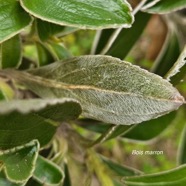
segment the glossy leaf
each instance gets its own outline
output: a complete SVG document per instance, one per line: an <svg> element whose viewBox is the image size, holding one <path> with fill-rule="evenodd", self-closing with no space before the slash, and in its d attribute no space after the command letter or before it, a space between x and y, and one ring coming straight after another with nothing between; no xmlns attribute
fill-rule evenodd
<svg viewBox="0 0 186 186"><path fill-rule="evenodd" d="M35 140L31 142L22 146L17 147L12 149L9 149L5 151L1 151L0 154L0 160L3 164L3 168L8 179L13 182L18 183L24 182L30 178L31 177L35 167L36 160L38 156L39 149L39 145L38 141Z"/></svg>
<svg viewBox="0 0 186 186"><path fill-rule="evenodd" d="M1 24L0 29L0 43L12 37L23 30L23 29L31 23L31 18L21 7L19 3L19 1L11 0L0 0L0 20Z"/></svg>
<svg viewBox="0 0 186 186"><path fill-rule="evenodd" d="M19 66L20 65L22 52L21 51L21 41L19 35L17 35L4 42L0 45L0 64L1 68L15 68Z"/></svg>
<svg viewBox="0 0 186 186"><path fill-rule="evenodd" d="M176 31L173 29L169 28L169 32L167 35L167 37L159 55L156 60L151 70L153 72L163 77L163 75L164 77L167 73L171 68L175 62L178 58L180 54L179 38L178 37L177 31Z"/></svg>
<svg viewBox="0 0 186 186"><path fill-rule="evenodd" d="M102 160L112 171L113 172L118 176L129 176L140 175L141 173L141 172L135 169L131 168L130 167L121 165L114 162L109 159L102 156L101 157Z"/></svg>
<svg viewBox="0 0 186 186"><path fill-rule="evenodd" d="M146 13L140 12L138 12L135 17L135 21L133 25L130 29L122 29L121 31L112 45L109 49L110 50L107 50L107 46L103 49L102 53L105 53L106 55L110 55L114 57L119 57L117 58L123 59L125 58L132 48L143 32L151 16L151 15ZM112 38L114 35L113 33L113 35Z"/></svg>
<svg viewBox="0 0 186 186"><path fill-rule="evenodd" d="M81 113L81 109L79 105L76 101L69 99L59 99L45 100L37 99L35 100L18 100L7 102L0 102L0 149L6 149L21 145L26 143L34 139L38 139L42 147L43 146L49 143L56 131L56 129L60 122L65 120L74 119Z"/></svg>
<svg viewBox="0 0 186 186"><path fill-rule="evenodd" d="M78 0L74 1L64 0L55 0L57 1L49 0L48 1L42 0L39 1L35 0L21 0L21 4L24 9L28 12L36 17L46 21L61 25L65 25L70 26L81 28L97 29L104 28L130 27L133 21L133 17L131 13L131 8L129 4L125 1L121 0L108 0L104 1L100 0Z"/></svg>
<svg viewBox="0 0 186 186"><path fill-rule="evenodd" d="M184 77L186 73L186 45L183 50L178 59L173 66L166 75L165 77L170 81L171 81L171 83L175 85L179 83Z"/></svg>
<svg viewBox="0 0 186 186"><path fill-rule="evenodd" d="M157 2L157 0L153 0L155 1L154 5L149 7L149 8L147 7L143 9L145 11L150 13L163 14L169 13L174 11L182 9L186 7L186 1L184 0L162 0Z"/></svg>
<svg viewBox="0 0 186 186"><path fill-rule="evenodd" d="M139 67L112 57L106 56L83 56L81 57L77 57L61 62L57 62L47 66L26 72L8 71L0 72L8 74L13 77L43 98L68 97L76 99L79 101L83 109L82 115L87 118L91 118L109 123L127 125L137 123L155 118L170 112L178 108L184 101L183 97L179 93L170 83L158 76L140 68Z"/></svg>
<svg viewBox="0 0 186 186"><path fill-rule="evenodd" d="M24 186L24 184L20 184L11 182L7 179L3 172L0 172L0 185L3 186Z"/></svg>
<svg viewBox="0 0 186 186"><path fill-rule="evenodd" d="M180 166L180 167L167 171L155 174L144 175L142 176L128 177L123 179L126 186L150 186L148 185L159 186L161 185L166 186L184 186L186 183L186 176L185 178L186 172L186 166Z"/></svg>
<svg viewBox="0 0 186 186"><path fill-rule="evenodd" d="M39 156L37 160L35 170L33 175L36 180L40 183L42 184L46 184L48 186L57 186L63 181L64 177L64 175L62 171L59 167L50 161L40 156Z"/></svg>
<svg viewBox="0 0 186 186"><path fill-rule="evenodd" d="M63 26L57 25L49 22L43 21L39 19L37 19L37 24L36 22L37 27L37 31L39 38L43 41L45 41L54 35L59 33L63 31L66 28Z"/></svg>

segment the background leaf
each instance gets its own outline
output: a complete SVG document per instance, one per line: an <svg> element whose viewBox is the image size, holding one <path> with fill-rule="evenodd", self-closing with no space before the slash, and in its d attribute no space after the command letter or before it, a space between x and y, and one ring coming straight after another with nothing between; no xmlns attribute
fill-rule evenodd
<svg viewBox="0 0 186 186"><path fill-rule="evenodd" d="M29 74L27 73L12 71L4 71L13 77L43 98L70 97L78 100L83 108L83 116L85 117L103 121L108 123L119 124L125 124L127 125L137 123L158 117L178 108L183 102L183 98L171 84L154 74L148 72L136 66L118 59L107 56L84 56L80 57L76 57L62 62L57 62L47 66L29 71Z"/></svg>
<svg viewBox="0 0 186 186"><path fill-rule="evenodd" d="M22 146L17 147L13 149L10 149L5 151L1 151L0 154L0 160L3 164L3 167L5 171L5 173L8 179L16 183L24 182L30 178L31 177L35 167L35 165L39 150L39 145L38 141L35 140L31 142Z"/></svg>
<svg viewBox="0 0 186 186"><path fill-rule="evenodd" d="M22 53L21 44L21 40L19 35L17 35L4 42L0 45L0 64L1 68L15 68L19 66L21 61Z"/></svg>
<svg viewBox="0 0 186 186"><path fill-rule="evenodd" d="M46 2L45 0L40 0L39 2L36 0L21 0L21 4L26 11L35 16L44 20L57 24L71 26L81 28L88 28L90 29L120 27L130 27L133 21L133 18L131 14L131 9L129 5L126 1L118 0L117 1L113 0L105 0L104 2L101 0L78 0L74 1L64 0L58 0L56 1L50 0ZM50 9L48 8L48 4L50 4Z"/></svg>
<svg viewBox="0 0 186 186"><path fill-rule="evenodd" d="M124 184L127 186L145 186L150 185L157 186L161 185L166 186L181 186L186 184L186 176L185 178L186 170L186 166L180 166L180 167L164 172L159 173L155 174L143 175L142 176L130 177L124 178Z"/></svg>
<svg viewBox="0 0 186 186"><path fill-rule="evenodd" d="M154 5L146 9L143 10L150 13L162 14L169 13L170 13L170 12L182 9L186 7L186 1L184 0L162 0L158 2ZM156 0L155 1L156 3Z"/></svg>
<svg viewBox="0 0 186 186"><path fill-rule="evenodd" d="M0 149L6 149L21 145L30 141L37 138L41 145L43 146L49 143L56 131L56 129L60 122L78 117L81 112L81 109L79 105L76 101L70 99L46 100L37 99L35 100L17 100L9 102L0 102L0 144Z"/></svg>
<svg viewBox="0 0 186 186"><path fill-rule="evenodd" d="M31 18L21 7L19 3L19 1L11 0L0 0L0 20L1 24L0 31L0 43L12 37L23 30L23 29L31 23Z"/></svg>
<svg viewBox="0 0 186 186"><path fill-rule="evenodd" d="M36 167L33 175L36 180L42 184L44 183L45 184L48 186L53 186L58 185L63 181L64 177L64 175L61 169L56 165L50 161L40 156L39 156L36 163Z"/></svg>
<svg viewBox="0 0 186 186"><path fill-rule="evenodd" d="M9 100L13 99L14 95L14 91L12 89L9 85L9 84L4 81L2 81L4 80L0 78L0 100Z"/></svg>

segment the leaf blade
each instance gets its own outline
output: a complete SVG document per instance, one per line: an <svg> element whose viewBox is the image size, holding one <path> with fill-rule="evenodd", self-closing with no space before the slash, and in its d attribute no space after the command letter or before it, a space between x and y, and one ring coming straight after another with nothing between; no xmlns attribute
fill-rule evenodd
<svg viewBox="0 0 186 186"><path fill-rule="evenodd" d="M122 26L125 27L129 27L133 21L133 18L131 12L131 8L129 4L125 1L124 2L120 0L115 1L111 0L104 1L98 0L93 1L89 0L81 0L71 1L65 0L51 1L53 0L48 1L40 0L39 2L36 0L21 0L21 4L24 9L33 15L41 19L57 24L70 26L82 28L95 29L114 27L118 27ZM50 4L50 9L48 8L48 4Z"/></svg>

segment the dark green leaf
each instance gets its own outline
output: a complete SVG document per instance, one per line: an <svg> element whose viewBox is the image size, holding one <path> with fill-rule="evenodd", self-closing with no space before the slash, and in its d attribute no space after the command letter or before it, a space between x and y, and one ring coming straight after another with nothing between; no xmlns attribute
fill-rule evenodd
<svg viewBox="0 0 186 186"><path fill-rule="evenodd" d="M25 10L36 17L41 19L47 21L57 24L62 25L72 26L80 28L98 29L103 28L130 27L133 21L133 17L131 13L131 8L129 4L125 1L121 0L104 0L106 1L98 0L75 0L77 1L71 0L55 0L57 1L49 0L47 1L43 0L37 1L39 0L21 0L21 4Z"/></svg>
<svg viewBox="0 0 186 186"><path fill-rule="evenodd" d="M38 42L36 42L37 53L38 57L39 66L43 66L51 63L55 61L52 55L47 49L44 45Z"/></svg>
<svg viewBox="0 0 186 186"><path fill-rule="evenodd" d="M119 59L124 59L130 51L143 32L143 31L147 24L151 16L151 15L146 13L140 12L138 12L135 17L135 21L133 25L130 29L122 29L121 31L112 45L108 51L107 49L107 45L105 48L104 47L102 52L107 54L108 55L112 55L110 56L121 58ZM112 38L114 35L113 33L113 35ZM100 41L101 43L101 40Z"/></svg>
<svg viewBox="0 0 186 186"><path fill-rule="evenodd" d="M186 164L186 126L181 137L180 147L179 147L178 162L180 164Z"/></svg>
<svg viewBox="0 0 186 186"><path fill-rule="evenodd" d="M68 166L66 163L64 166L65 178L63 184L63 186L71 186L72 184L71 185L71 180L69 171Z"/></svg>
<svg viewBox="0 0 186 186"><path fill-rule="evenodd" d="M112 171L113 173L114 171L117 176L132 176L141 174L141 172L135 169L125 166L118 164L114 162L109 159L102 156L101 157L103 161Z"/></svg>
<svg viewBox="0 0 186 186"><path fill-rule="evenodd" d="M161 186L159 185L166 186L182 186L186 185L186 166L180 166L180 167L164 172L159 173L155 174L143 175L144 176L127 177L123 179L126 186Z"/></svg>
<svg viewBox="0 0 186 186"><path fill-rule="evenodd" d="M158 76L129 63L119 60L119 59L107 56L80 56L82 57L77 57L61 62L57 62L47 66L29 71L28 72L8 71L0 72L8 74L16 79L40 96L45 98L66 97L70 97L78 100L83 108L83 116L89 118L100 120L108 123L129 125L130 124L138 123L158 117L176 109L184 102L183 98L175 88L167 81Z"/></svg>
<svg viewBox="0 0 186 186"><path fill-rule="evenodd" d="M46 184L48 186L53 186L58 185L63 181L64 177L64 175L61 169L56 165L50 161L40 156L39 156L37 160L35 170L33 174L34 177L38 182Z"/></svg>
<svg viewBox="0 0 186 186"><path fill-rule="evenodd" d="M74 119L81 113L81 109L79 105L76 101L69 99L59 99L45 100L37 99L35 100L21 100L6 102L0 102L0 149L6 149L21 145L30 141L34 139L38 139L42 147L48 143L49 143L56 131L56 129L60 122L65 120Z"/></svg>
<svg viewBox="0 0 186 186"><path fill-rule="evenodd" d="M59 33L63 31L65 27L63 26L57 25L49 22L43 21L39 19L37 19L37 30L39 37L42 41L45 41L54 35Z"/></svg>
<svg viewBox="0 0 186 186"><path fill-rule="evenodd" d="M166 75L165 77L170 81L171 81L171 83L175 85L177 84L185 77L186 73L186 45L185 47L180 55L178 59L173 66Z"/></svg>
<svg viewBox="0 0 186 186"><path fill-rule="evenodd" d="M12 37L23 30L23 29L31 23L31 18L20 6L19 1L13 0L0 0L0 24L1 22L0 31L0 43Z"/></svg>
<svg viewBox="0 0 186 186"><path fill-rule="evenodd" d="M125 138L131 139L134 140L145 141L150 140L156 137L160 134L169 126L170 126L176 117L176 112L171 112L171 113L156 119L150 120L151 121L146 121L135 127L130 131L124 135L122 136Z"/></svg>
<svg viewBox="0 0 186 186"><path fill-rule="evenodd" d="M150 13L163 14L169 13L174 11L182 9L186 7L186 1L184 0L163 0L159 1L155 0L153 1L152 0L152 4L154 2L154 5L153 6L149 6L148 8L148 6L143 8L143 10Z"/></svg>
<svg viewBox="0 0 186 186"><path fill-rule="evenodd" d="M178 58L180 54L180 49L178 36L176 31L175 30L170 28L165 42L160 53L160 54L154 64L151 71L163 77L163 75L164 77L171 68L175 62Z"/></svg>
<svg viewBox="0 0 186 186"><path fill-rule="evenodd" d="M17 183L25 182L27 180L31 177L33 172L35 168L36 158L37 160L39 149L39 145L38 141L34 140L29 143L22 146L16 147L12 149L9 149L5 151L1 151L0 154L0 160L3 164L3 168L5 172L7 178L11 181Z"/></svg>
<svg viewBox="0 0 186 186"><path fill-rule="evenodd" d="M0 45L0 64L1 68L15 68L19 66L20 65L22 52L21 51L21 42L20 37L21 36L17 35L4 42Z"/></svg>

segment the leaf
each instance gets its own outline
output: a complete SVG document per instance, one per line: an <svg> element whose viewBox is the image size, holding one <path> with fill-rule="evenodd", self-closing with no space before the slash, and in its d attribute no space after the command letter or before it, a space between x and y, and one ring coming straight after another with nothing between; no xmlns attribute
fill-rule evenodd
<svg viewBox="0 0 186 186"><path fill-rule="evenodd" d="M67 99L63 99L41 100L42 99L28 100L16 100L8 102L0 102L0 149L6 149L25 144L26 143L34 139L38 139L41 146L48 144L51 140L56 131L56 129L60 122L67 120L74 119L79 116L81 112L81 108L77 102L71 99Z"/></svg>
<svg viewBox="0 0 186 186"><path fill-rule="evenodd" d="M178 163L179 165L184 164L186 164L186 127L185 127L182 134L181 139L180 145L178 153Z"/></svg>
<svg viewBox="0 0 186 186"><path fill-rule="evenodd" d="M55 61L53 57L49 51L47 49L42 43L36 42L36 44L35 42L37 51L39 66L43 66L51 63Z"/></svg>
<svg viewBox="0 0 186 186"><path fill-rule="evenodd" d="M186 73L186 45L183 50L178 59L173 66L166 75L165 78L169 80L170 82L171 80L171 83L175 85L179 83L184 77Z"/></svg>
<svg viewBox="0 0 186 186"><path fill-rule="evenodd" d="M21 7L18 1L12 0L0 0L0 20L1 24L0 31L0 43L12 37L20 32L27 26L31 23L31 18Z"/></svg>
<svg viewBox="0 0 186 186"><path fill-rule="evenodd" d="M146 175L131 177L127 177L123 179L126 186L150 186L148 185L159 186L161 185L166 186L182 186L186 184L186 176L185 178L186 172L186 166L184 165L171 170L159 173Z"/></svg>
<svg viewBox="0 0 186 186"><path fill-rule="evenodd" d="M154 0L154 5L149 7L143 8L143 10L149 13L164 14L172 12L177 10L184 9L186 6L186 1L184 0L162 0L157 2L157 0Z"/></svg>
<svg viewBox="0 0 186 186"><path fill-rule="evenodd" d="M16 79L38 95L44 98L67 97L73 98L79 101L83 109L82 116L102 121L107 123L128 125L156 118L178 108L184 101L183 97L179 93L169 82L156 75L149 72L127 62L122 61L116 58L105 56L80 56L82 57L77 57L61 62L57 62L47 66L25 72L21 72L8 70L0 73L7 74Z"/></svg>
<svg viewBox="0 0 186 186"><path fill-rule="evenodd" d="M107 44L103 49L101 53L103 53L107 55L112 55L110 56L121 58L119 59L124 59L130 51L141 35L147 24L151 16L151 15L146 13L140 12L139 11L135 17L135 21L133 25L130 29L122 29L120 33L118 35L116 39L113 43L109 49L107 49L107 46L109 42ZM110 37L114 37L115 33L114 34Z"/></svg>
<svg viewBox="0 0 186 186"><path fill-rule="evenodd" d="M122 136L122 137L133 140L144 141L150 140L156 137L160 134L169 126L170 126L176 117L176 112L172 112L164 116L148 121L143 122L139 125L137 125L131 130L127 133Z"/></svg>
<svg viewBox="0 0 186 186"><path fill-rule="evenodd" d="M102 161L112 170L113 173L114 171L117 176L129 176L140 175L141 173L141 172L135 169L131 168L130 167L121 165L116 163L105 157L101 156Z"/></svg>
<svg viewBox="0 0 186 186"><path fill-rule="evenodd" d="M58 186L63 180L64 179L64 175L62 171L59 167L50 161L40 156L39 156L36 163L36 167L33 175L36 180L40 183L42 184L46 184L48 186Z"/></svg>
<svg viewBox="0 0 186 186"><path fill-rule="evenodd" d="M4 172L0 172L0 185L3 186L22 186L25 184L19 184L13 183L8 180L3 173Z"/></svg>
<svg viewBox="0 0 186 186"><path fill-rule="evenodd" d="M0 64L1 68L16 68L20 65L21 61L22 54L21 49L21 42L20 37L21 36L17 35L4 42L0 45Z"/></svg>
<svg viewBox="0 0 186 186"><path fill-rule="evenodd" d="M37 19L36 23L37 27L37 31L39 38L43 41L45 41L49 39L54 35L59 33L63 31L66 28L63 26L57 25L49 22L43 21L39 19Z"/></svg>
<svg viewBox="0 0 186 186"><path fill-rule="evenodd" d="M60 43L50 42L46 44L48 48L53 55L56 60L68 59L68 58L72 57L72 54Z"/></svg>
<svg viewBox="0 0 186 186"><path fill-rule="evenodd" d="M0 78L0 100L9 100L13 99L14 96L14 92L10 86L4 81Z"/></svg>
<svg viewBox="0 0 186 186"><path fill-rule="evenodd" d="M61 25L71 26L81 28L95 29L108 28L126 27L130 27L133 21L133 17L131 13L131 8L129 4L125 1L121 0L104 0L106 1L98 0L75 0L77 1L71 0L55 0L57 1L49 0L47 1L43 0L37 1L39 0L21 0L21 4L24 9L28 12L36 17L46 21Z"/></svg>
<svg viewBox="0 0 186 186"><path fill-rule="evenodd" d="M1 151L0 154L0 160L3 164L3 168L8 179L13 182L18 183L24 182L30 178L35 168L35 165L39 150L39 144L37 140L34 140L29 143L22 146L17 147L12 149L9 149L5 151Z"/></svg>
<svg viewBox="0 0 186 186"><path fill-rule="evenodd" d="M64 167L65 174L65 178L63 184L63 186L72 186L70 177L69 170L67 164L65 164Z"/></svg>
<svg viewBox="0 0 186 186"><path fill-rule="evenodd" d="M179 56L180 54L180 50L178 34L176 30L171 27L169 27L169 33L168 33L165 41L160 53L155 62L151 70L153 72L163 77L163 75L164 77L167 73L171 68Z"/></svg>
<svg viewBox="0 0 186 186"><path fill-rule="evenodd" d="M162 0L147 0L145 4L142 8L142 10L145 9L147 9L153 6L158 2Z"/></svg>

